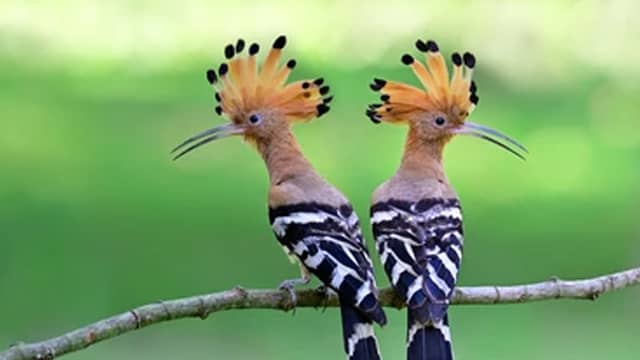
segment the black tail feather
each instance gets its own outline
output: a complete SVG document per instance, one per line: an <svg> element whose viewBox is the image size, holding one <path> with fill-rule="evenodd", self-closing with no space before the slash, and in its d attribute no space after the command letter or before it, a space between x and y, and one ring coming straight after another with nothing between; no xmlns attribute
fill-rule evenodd
<svg viewBox="0 0 640 360"><path fill-rule="evenodd" d="M447 315L445 315L441 323L424 325L420 322L412 315L412 311L408 311L408 315L407 352L407 360L453 360L453 355Z"/></svg>
<svg viewBox="0 0 640 360"><path fill-rule="evenodd" d="M351 305L341 302L341 312L343 332L343 338L345 351L348 360L380 360L381 358L378 347L377 340L374 333L372 321L364 316L360 311Z"/></svg>

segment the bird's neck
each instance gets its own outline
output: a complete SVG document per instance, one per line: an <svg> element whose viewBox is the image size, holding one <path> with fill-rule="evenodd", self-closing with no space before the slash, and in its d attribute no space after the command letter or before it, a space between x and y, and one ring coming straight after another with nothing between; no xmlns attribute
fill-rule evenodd
<svg viewBox="0 0 640 360"><path fill-rule="evenodd" d="M271 184L280 184L297 176L314 172L314 170L312 166L302 153L301 149L290 130L279 132L278 136L267 139L257 141L257 147L265 162L268 171Z"/></svg>
<svg viewBox="0 0 640 360"><path fill-rule="evenodd" d="M432 178L444 183L448 183L443 166L442 157L444 146L447 140L438 140L434 141L426 140L417 134L417 130L410 128L406 140L404 152L400 166L397 172L397 176L412 179L412 178L419 179Z"/></svg>

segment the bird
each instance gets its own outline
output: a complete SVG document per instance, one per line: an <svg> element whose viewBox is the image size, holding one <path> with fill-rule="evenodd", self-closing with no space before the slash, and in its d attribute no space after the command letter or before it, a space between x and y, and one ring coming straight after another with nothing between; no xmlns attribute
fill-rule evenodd
<svg viewBox="0 0 640 360"><path fill-rule="evenodd" d="M472 77L476 62L475 56L469 52L451 54L452 74L450 78L446 62L435 40L417 40L415 47L427 57L424 63L409 54L401 55L401 62L412 69L422 88L405 83L374 78L369 88L380 93L381 102L369 105L365 113L374 124L383 122L409 126L400 166L393 176L376 188L372 195L370 211L370 220L377 250L386 273L396 294L407 305L407 341L406 358L410 360L437 360L454 359L447 312L457 280L463 253L463 225L460 201L443 168L443 150L455 135L467 135L483 139L497 145L523 159L528 150L512 138L488 127L466 120L479 102L478 89Z"/></svg>
<svg viewBox="0 0 640 360"><path fill-rule="evenodd" d="M348 199L337 189L320 176L303 154L291 130L292 125L321 117L330 110L330 87L324 83L324 78L318 78L288 82L288 77L297 64L293 58L280 65L280 60L288 38L282 35L276 38L259 68L257 60L260 44L252 43L248 48L248 54L244 56L245 41L241 39L223 48L226 59L216 70L208 70L205 77L215 90L216 113L228 118L230 122L205 131L189 138L171 151L177 159L209 142L231 136L239 136L256 149L264 161L269 175L268 214L273 232L286 254L300 265L301 278L282 281L279 287L290 294L293 303L297 301L293 287L309 283L311 273L322 282L326 290L336 292L340 301L344 350L349 360L381 359L373 324L386 325L387 319L379 300L371 259L363 237L358 217Z"/></svg>

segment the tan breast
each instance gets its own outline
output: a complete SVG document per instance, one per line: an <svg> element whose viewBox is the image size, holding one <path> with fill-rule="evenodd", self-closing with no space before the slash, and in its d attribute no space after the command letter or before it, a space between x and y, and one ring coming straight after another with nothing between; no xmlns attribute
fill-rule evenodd
<svg viewBox="0 0 640 360"><path fill-rule="evenodd" d="M310 202L315 202L334 206L338 207L349 203L344 195L314 172L309 172L291 177L279 183L272 183L269 190L269 206L274 207L299 203Z"/></svg>
<svg viewBox="0 0 640 360"><path fill-rule="evenodd" d="M455 190L451 187L446 179L440 179L432 177L425 177L421 178L402 176L396 175L379 186L374 192L372 198L372 203L375 203L392 199L410 201L416 201L428 198L442 198L449 199L458 198Z"/></svg>

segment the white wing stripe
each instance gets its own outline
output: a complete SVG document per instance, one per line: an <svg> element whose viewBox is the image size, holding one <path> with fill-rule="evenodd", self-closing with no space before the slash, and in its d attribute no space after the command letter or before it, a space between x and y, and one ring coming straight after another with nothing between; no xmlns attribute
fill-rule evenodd
<svg viewBox="0 0 640 360"><path fill-rule="evenodd" d="M398 284L400 277L402 273L405 269L398 263L397 263L393 265L391 276L391 280L394 286Z"/></svg>
<svg viewBox="0 0 640 360"><path fill-rule="evenodd" d="M420 275L420 276L416 278L412 284L408 289L407 294L407 301L408 301L412 298L415 293L423 288L424 284L424 280L422 275Z"/></svg>
<svg viewBox="0 0 640 360"><path fill-rule="evenodd" d="M321 264L325 257L323 252L322 251L318 251L315 255L307 257L307 258L304 262L305 265L312 269L317 269L320 264Z"/></svg>
<svg viewBox="0 0 640 360"><path fill-rule="evenodd" d="M412 247L410 243L406 242L404 244L405 250L408 254L413 262L416 262L416 257Z"/></svg>
<svg viewBox="0 0 640 360"><path fill-rule="evenodd" d="M409 331L407 344L407 348L409 348L411 345L417 332L425 326L417 322L416 322L410 327Z"/></svg>
<svg viewBox="0 0 640 360"><path fill-rule="evenodd" d="M458 269L456 266L451 260L446 253L441 253L437 255L437 256L447 270L451 275L453 279L456 279L457 275Z"/></svg>
<svg viewBox="0 0 640 360"><path fill-rule="evenodd" d="M356 305L359 306L366 296L372 293L372 290L369 283L363 283L358 290L356 296Z"/></svg>
<svg viewBox="0 0 640 360"><path fill-rule="evenodd" d="M455 252L458 257L458 259L462 259L462 253L460 247L456 245L451 245L450 248L452 248Z"/></svg>
<svg viewBox="0 0 640 360"><path fill-rule="evenodd" d="M303 241L298 241L300 242L295 243L293 249L294 253L299 256L302 256L303 253L308 250L307 246L306 245Z"/></svg>
<svg viewBox="0 0 640 360"><path fill-rule="evenodd" d="M373 217L371 219L371 223L375 224L378 223L391 220L395 217L398 216L398 213L394 211L379 211L374 213Z"/></svg>
<svg viewBox="0 0 640 360"><path fill-rule="evenodd" d="M430 280L444 292L442 293L449 294L451 290L451 289L446 282L437 275L437 273L431 264L428 264L429 280Z"/></svg>
<svg viewBox="0 0 640 360"><path fill-rule="evenodd" d="M354 210L351 214L347 220L349 226L353 228L354 227L359 223L359 220L357 215Z"/></svg>
<svg viewBox="0 0 640 360"><path fill-rule="evenodd" d="M290 214L286 216L277 217L273 222L272 227L278 236L284 236L286 233L286 229L289 224L294 223L298 224L319 223L323 222L331 216L323 212L296 212Z"/></svg>
<svg viewBox="0 0 640 360"><path fill-rule="evenodd" d="M460 209L456 207L448 207L446 208L440 208L438 212L431 214L432 213L427 213L426 217L430 220L439 217L450 217L456 219L461 219L462 215Z"/></svg>
<svg viewBox="0 0 640 360"><path fill-rule="evenodd" d="M365 339L369 337L375 337L372 324L359 323L354 326L354 330L352 334L348 339L348 354L349 358L354 355L357 345L360 341ZM378 349L375 350L379 353Z"/></svg>
<svg viewBox="0 0 640 360"><path fill-rule="evenodd" d="M445 341L451 343L451 337L449 325L445 325L442 321L437 324L432 324L435 328L439 330L443 337ZM412 343L417 332L422 329L425 325L415 322L409 330L407 345L407 347L410 347Z"/></svg>
<svg viewBox="0 0 640 360"><path fill-rule="evenodd" d="M413 269L410 265L406 263L399 259L396 255L390 248L386 248L381 257L383 260L383 264L386 264L389 254L396 261L396 265L395 263L392 270L392 284L396 285L400 277L401 273L406 271L415 277L419 276Z"/></svg>
<svg viewBox="0 0 640 360"><path fill-rule="evenodd" d="M395 233L393 233L388 235L388 238L390 238L401 241L401 242L410 244L416 246L421 245L420 243L411 238L399 235Z"/></svg>

